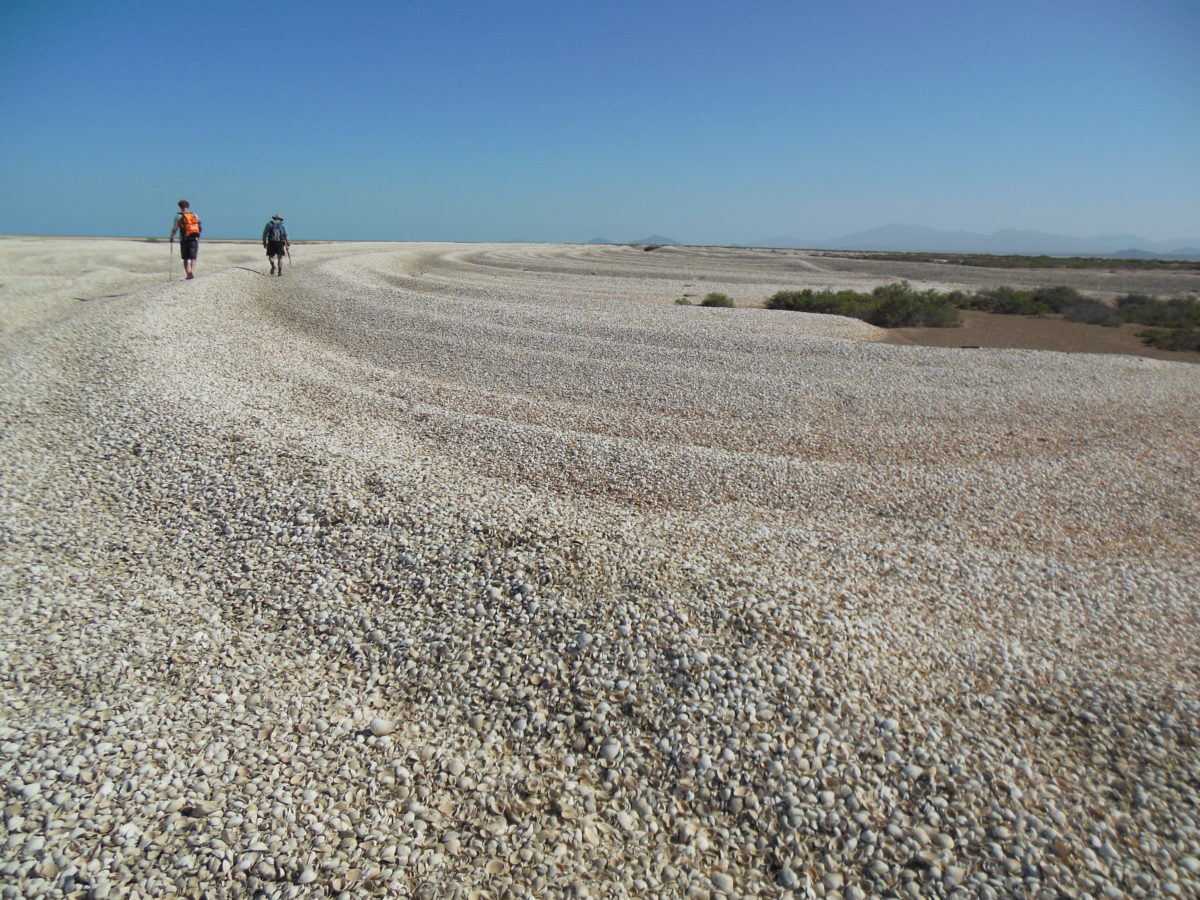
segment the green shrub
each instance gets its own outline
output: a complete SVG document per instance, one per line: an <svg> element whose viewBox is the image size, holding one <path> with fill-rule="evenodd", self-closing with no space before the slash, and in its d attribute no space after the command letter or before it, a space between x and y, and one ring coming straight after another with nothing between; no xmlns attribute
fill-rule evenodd
<svg viewBox="0 0 1200 900"><path fill-rule="evenodd" d="M1130 307L1134 307L1150 303L1158 303L1158 299L1153 296L1142 294L1131 293L1118 298L1115 302L1117 310L1123 310Z"/></svg>
<svg viewBox="0 0 1200 900"><path fill-rule="evenodd" d="M880 327L956 327L962 323L956 305L964 296L958 292L940 294L932 290L921 292L915 291L906 281L879 286L870 294L847 291L829 291L815 292L810 289L778 292L766 302L767 308L774 309L840 315L862 319Z"/></svg>
<svg viewBox="0 0 1200 900"><path fill-rule="evenodd" d="M1200 328L1192 327L1167 330L1149 329L1138 332L1138 336L1143 338L1144 342L1160 349L1179 351L1200 351Z"/></svg>
<svg viewBox="0 0 1200 900"><path fill-rule="evenodd" d="M833 292L829 290L818 292L808 289L798 291L781 291L772 296L767 302L767 308L773 309L839 315L863 319L873 305L871 295L848 291Z"/></svg>
<svg viewBox="0 0 1200 900"><path fill-rule="evenodd" d="M1092 303L1073 288L1064 286L1042 287L1031 291L1015 289L1007 286L997 286L969 296L960 305L964 308L982 310L999 314L1037 316L1042 316L1052 312L1061 313L1070 308Z"/></svg>
<svg viewBox="0 0 1200 900"><path fill-rule="evenodd" d="M1137 295L1128 295L1118 300L1118 308L1123 318L1127 321L1153 326L1177 329L1200 328L1200 302L1194 297L1179 297L1163 300Z"/></svg>
<svg viewBox="0 0 1200 900"><path fill-rule="evenodd" d="M959 327L963 322L951 294L940 294L932 290L921 292L913 291L906 282L898 285L889 285L878 288L872 293L879 304L867 314L866 321L878 327L891 328L904 327Z"/></svg>
<svg viewBox="0 0 1200 900"><path fill-rule="evenodd" d="M1200 350L1200 299L1193 296L1182 296L1163 300L1144 295L1129 294L1117 299L1117 310L1125 321L1157 327L1137 332L1146 343L1157 348L1177 351Z"/></svg>
<svg viewBox="0 0 1200 900"><path fill-rule="evenodd" d="M770 309L840 315L862 319L879 327L955 327L961 325L960 309L984 310L992 313L1042 316L1056 311L1069 321L1115 326L1127 321L1157 327L1137 333L1147 344L1167 350L1200 350L1200 297L1184 296L1163 300L1147 295L1129 294L1117 299L1115 307L1080 294L1076 289L1064 286L1044 287L1030 292L1001 285L971 294L955 291L942 294L930 289L920 293L903 281L878 287L869 294L852 291L779 291L764 304ZM733 305L711 300L725 295L709 294L701 305Z"/></svg>
<svg viewBox="0 0 1200 900"><path fill-rule="evenodd" d="M1033 292L1033 301L1046 305L1052 312L1061 313L1067 308L1077 305L1087 300L1075 289L1067 286L1040 287Z"/></svg>
<svg viewBox="0 0 1200 900"><path fill-rule="evenodd" d="M678 305L692 305L692 301L686 296L678 298L673 302Z"/></svg>
<svg viewBox="0 0 1200 900"><path fill-rule="evenodd" d="M1101 325L1109 327L1117 327L1124 321L1122 315L1116 309L1096 300L1084 298L1074 304L1064 307L1062 311L1063 317L1070 321Z"/></svg>
<svg viewBox="0 0 1200 900"><path fill-rule="evenodd" d="M1037 316L1043 316L1051 311L1048 305L1035 299L1032 292L1017 290L1005 285L985 290L969 296L961 304L963 308L982 310L999 314Z"/></svg>
<svg viewBox="0 0 1200 900"><path fill-rule="evenodd" d="M722 307L727 308L735 306L733 301L727 294L716 292L711 292L701 300L700 305L704 307Z"/></svg>

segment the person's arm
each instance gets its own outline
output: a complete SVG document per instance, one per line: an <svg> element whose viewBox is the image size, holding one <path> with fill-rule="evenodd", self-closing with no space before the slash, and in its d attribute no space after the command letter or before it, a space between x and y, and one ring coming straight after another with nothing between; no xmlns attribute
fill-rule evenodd
<svg viewBox="0 0 1200 900"><path fill-rule="evenodd" d="M181 218L181 214L177 214L174 219L173 222L169 237L171 243L173 243L174 237L180 225Z"/></svg>

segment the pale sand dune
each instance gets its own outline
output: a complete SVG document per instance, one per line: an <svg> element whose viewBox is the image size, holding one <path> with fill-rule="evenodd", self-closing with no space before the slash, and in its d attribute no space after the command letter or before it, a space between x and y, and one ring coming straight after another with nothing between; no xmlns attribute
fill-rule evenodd
<svg viewBox="0 0 1200 900"><path fill-rule="evenodd" d="M747 308L782 288L878 284L918 272L844 271L806 253L708 248L426 244L326 244L295 247L286 277L270 279L258 244L203 244L197 281L167 280L166 244L116 240L0 238L0 459L0 679L6 704L0 726L9 854L0 876L17 894L263 896L639 895L961 896L1194 894L1200 889L1198 593L1200 367L1137 357L894 346L872 326L836 317L678 306L675 298L723 290Z"/></svg>

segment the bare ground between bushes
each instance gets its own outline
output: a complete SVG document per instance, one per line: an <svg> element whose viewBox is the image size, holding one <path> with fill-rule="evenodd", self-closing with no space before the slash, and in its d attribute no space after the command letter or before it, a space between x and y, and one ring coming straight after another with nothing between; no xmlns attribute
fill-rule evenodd
<svg viewBox="0 0 1200 900"><path fill-rule="evenodd" d="M1138 335L1146 326L1129 323L1116 327L1112 327L1068 321L1059 316L1037 317L1002 315L978 311L964 311L962 328L905 328L890 330L886 336L887 343L940 347L1023 349L1080 353L1121 354L1172 361L1200 364L1200 352L1162 350L1146 344Z"/></svg>

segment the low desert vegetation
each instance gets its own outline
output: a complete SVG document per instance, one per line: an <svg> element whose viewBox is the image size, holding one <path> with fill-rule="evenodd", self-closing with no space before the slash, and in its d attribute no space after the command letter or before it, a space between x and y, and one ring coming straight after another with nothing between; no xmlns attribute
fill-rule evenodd
<svg viewBox="0 0 1200 900"><path fill-rule="evenodd" d="M1107 327L1116 327L1121 325L1124 321L1118 311L1111 306L1095 299L1084 298L1079 301L1062 309L1061 313L1067 320L1089 324L1095 324Z"/></svg>
<svg viewBox="0 0 1200 900"><path fill-rule="evenodd" d="M778 292L767 301L767 308L773 309L841 315L858 318L880 327L955 327L961 324L961 317L956 302L962 295L958 292L943 294L930 290L921 292L914 290L906 281L878 287L868 294L849 290L816 292L810 289Z"/></svg>
<svg viewBox="0 0 1200 900"><path fill-rule="evenodd" d="M692 295L685 294L674 301L676 305L698 305L704 307L733 308L735 305L734 301L726 294L717 292L710 292L696 304L690 299Z"/></svg>
<svg viewBox="0 0 1200 900"><path fill-rule="evenodd" d="M1200 351L1200 328L1168 329L1148 329L1138 332L1138 336L1142 338L1145 343L1159 349L1177 351Z"/></svg>
<svg viewBox="0 0 1200 900"><path fill-rule="evenodd" d="M1200 300L1196 297L1182 296L1165 300L1138 294L1128 294L1116 300L1116 308L1125 321L1152 326L1176 329L1193 329L1200 328Z"/></svg>
<svg viewBox="0 0 1200 900"><path fill-rule="evenodd" d="M842 315L861 319L881 328L961 326L961 310L980 310L998 314L1034 316L1060 315L1070 321L1113 327L1129 322L1155 327L1138 333L1146 343L1167 350L1200 350L1200 300L1189 296L1166 299L1137 294L1125 295L1113 305L1085 296L1067 285L1024 290L1001 286L974 293L960 292L916 291L905 281L878 287L871 292L799 290L778 292L765 302L770 309Z"/></svg>
<svg viewBox="0 0 1200 900"><path fill-rule="evenodd" d="M998 314L1035 316L1046 315L1052 311L1048 305L1035 299L1032 292L1019 290L1004 285L964 296L960 308L985 311Z"/></svg>
<svg viewBox="0 0 1200 900"><path fill-rule="evenodd" d="M1003 286L989 289L967 296L962 303L962 308L982 310L999 314L1035 316L1058 314L1071 321L1110 326L1119 326L1123 320L1119 313L1111 306L1100 301L1086 297L1073 288L1064 286L1047 287L1030 290L1019 290Z"/></svg>
<svg viewBox="0 0 1200 900"><path fill-rule="evenodd" d="M1151 326L1156 326L1137 333L1145 342L1160 349L1173 350L1200 350L1200 298L1185 296L1162 300L1144 295L1130 294L1117 299L1116 309L1124 321Z"/></svg>
<svg viewBox="0 0 1200 900"><path fill-rule="evenodd" d="M871 312L868 321L879 327L890 328L911 326L916 327L959 327L962 323L961 313L955 303L955 296L951 294L941 295L934 291L916 292L906 284L887 286L872 293L881 301Z"/></svg>

